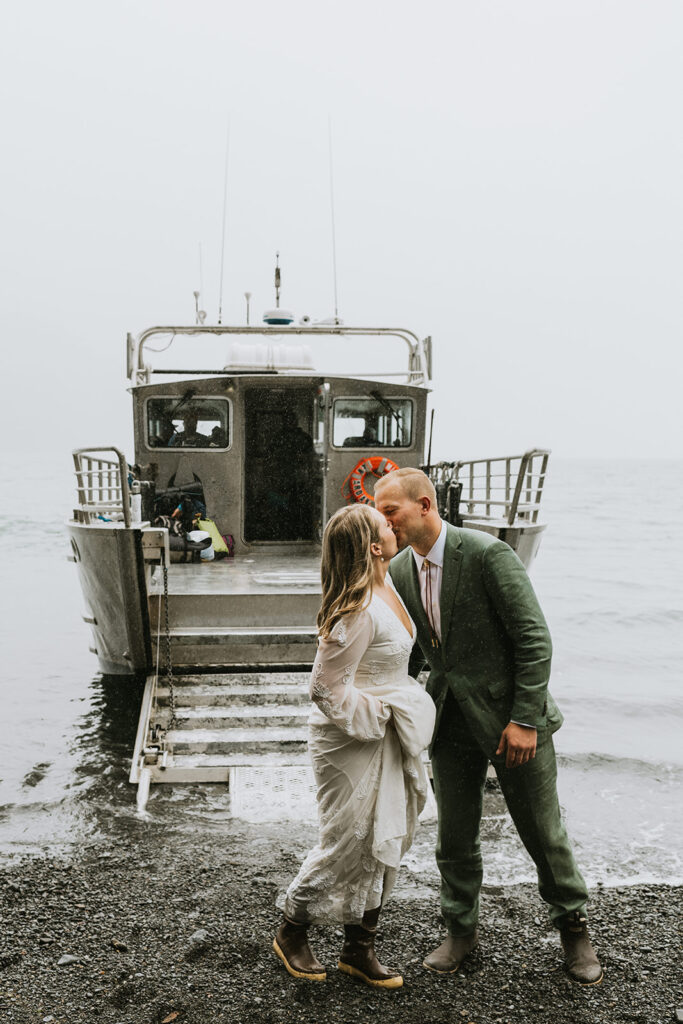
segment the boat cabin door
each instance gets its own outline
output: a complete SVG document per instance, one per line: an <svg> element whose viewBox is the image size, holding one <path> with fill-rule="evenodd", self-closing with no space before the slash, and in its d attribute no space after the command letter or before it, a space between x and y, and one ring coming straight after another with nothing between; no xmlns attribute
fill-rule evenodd
<svg viewBox="0 0 683 1024"><path fill-rule="evenodd" d="M245 393L244 508L244 537L247 542L315 542L319 537L322 518L323 484L323 467L318 444L318 387L269 387L248 388Z"/></svg>

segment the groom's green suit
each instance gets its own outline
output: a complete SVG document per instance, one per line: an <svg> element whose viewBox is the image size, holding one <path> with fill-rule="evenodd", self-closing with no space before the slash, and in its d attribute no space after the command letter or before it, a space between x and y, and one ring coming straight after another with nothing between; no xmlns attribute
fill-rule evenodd
<svg viewBox="0 0 683 1024"><path fill-rule="evenodd" d="M441 644L433 646L429 622L421 600L418 573L410 546L391 561L390 575L417 628L417 640L430 669L427 688L437 707L436 727L430 750L439 815L437 859L442 878L441 901L445 922L452 936L472 934L477 921L482 873L479 833L487 761L493 762L505 799L522 841L537 865L540 893L549 904L552 920L559 927L567 914L584 908L587 888L576 866L561 817L556 790L556 765L552 734L562 723L562 717L548 690L552 645L545 620L524 567L509 545L481 532L447 526L440 599ZM537 755L522 766L505 768L505 757L495 755L503 729L512 721L537 728Z"/></svg>

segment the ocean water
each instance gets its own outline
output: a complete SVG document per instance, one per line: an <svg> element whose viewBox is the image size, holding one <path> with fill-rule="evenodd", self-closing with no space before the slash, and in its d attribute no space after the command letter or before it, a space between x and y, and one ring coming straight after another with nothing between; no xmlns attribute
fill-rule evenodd
<svg viewBox="0 0 683 1024"><path fill-rule="evenodd" d="M560 769L560 798L582 869L590 883L619 884L641 881L683 882L683 822L680 810L683 773L683 551L679 529L683 511L683 461L551 460L542 516L549 525L531 575L552 631L555 651L551 689L566 718L556 740ZM99 677L87 626L81 621L82 601L63 526L73 502L73 478L68 451L25 458L13 453L2 456L7 479L15 483L0 491L0 556L3 568L0 596L0 640L3 657L0 759L0 858L83 846L126 831L154 828L225 830L235 826L224 786L154 787L145 820L136 817L134 789L126 782L141 695L133 685ZM496 794L488 797L483 834L487 882L531 880L535 873ZM413 880L436 880L433 856L434 825L425 825L405 863Z"/></svg>

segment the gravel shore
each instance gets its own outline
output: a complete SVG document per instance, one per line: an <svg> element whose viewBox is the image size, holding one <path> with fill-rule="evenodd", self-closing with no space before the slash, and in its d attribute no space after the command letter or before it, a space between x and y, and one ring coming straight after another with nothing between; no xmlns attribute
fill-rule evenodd
<svg viewBox="0 0 683 1024"><path fill-rule="evenodd" d="M623 1021L658 1024L676 1020L683 1001L680 922L683 901L680 888L655 885L597 889L591 896L591 932L606 969L603 985L584 989L569 982L562 969L558 940L533 885L486 888L482 902L481 945L458 974L444 979L424 971L420 961L442 938L436 890L421 886L411 893L405 885L384 913L378 942L381 959L404 972L405 987L394 992L375 992L334 969L342 935L333 928L314 928L311 941L320 959L328 965L328 981L322 984L300 983L288 976L270 948L278 917L273 899L297 870L301 844L288 841L298 826L256 826L232 822L224 831L176 831L149 824L88 847L68 858L23 858L11 861L0 871L0 1017L13 1024L78 1024L95 1020L123 1024L212 1024L216 1022L341 1024L370 1021L433 1024L447 1021L480 1024L612 1024Z"/></svg>

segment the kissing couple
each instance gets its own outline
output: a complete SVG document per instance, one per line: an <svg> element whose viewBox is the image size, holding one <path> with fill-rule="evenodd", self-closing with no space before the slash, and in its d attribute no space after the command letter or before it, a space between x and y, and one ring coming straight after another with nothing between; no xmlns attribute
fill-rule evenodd
<svg viewBox="0 0 683 1024"><path fill-rule="evenodd" d="M482 532L453 527L440 519L433 484L422 471L405 467L387 474L375 486L375 507L358 504L340 509L328 522L322 544L322 604L317 618L319 646L312 673L309 746L317 788L319 838L279 903L284 915L272 946L291 976L312 981L324 980L327 973L308 943L308 926L329 921L344 925L345 936L337 967L371 986L394 990L404 984L400 972L380 964L374 946L379 917L393 887L402 856L410 847L429 784L421 754L429 749L438 814L437 863L441 877L441 909L446 931L445 941L423 959L425 969L443 975L453 974L478 943L479 897L483 875L479 836L485 778L491 761L517 832L537 867L539 891L559 932L567 974L580 985L597 985L604 975L588 934L585 912L587 889L575 861L561 816L556 787L557 767L552 737L563 719L548 690L552 646L547 625L524 567L509 545ZM430 669L426 692L413 677L424 665Z"/></svg>

